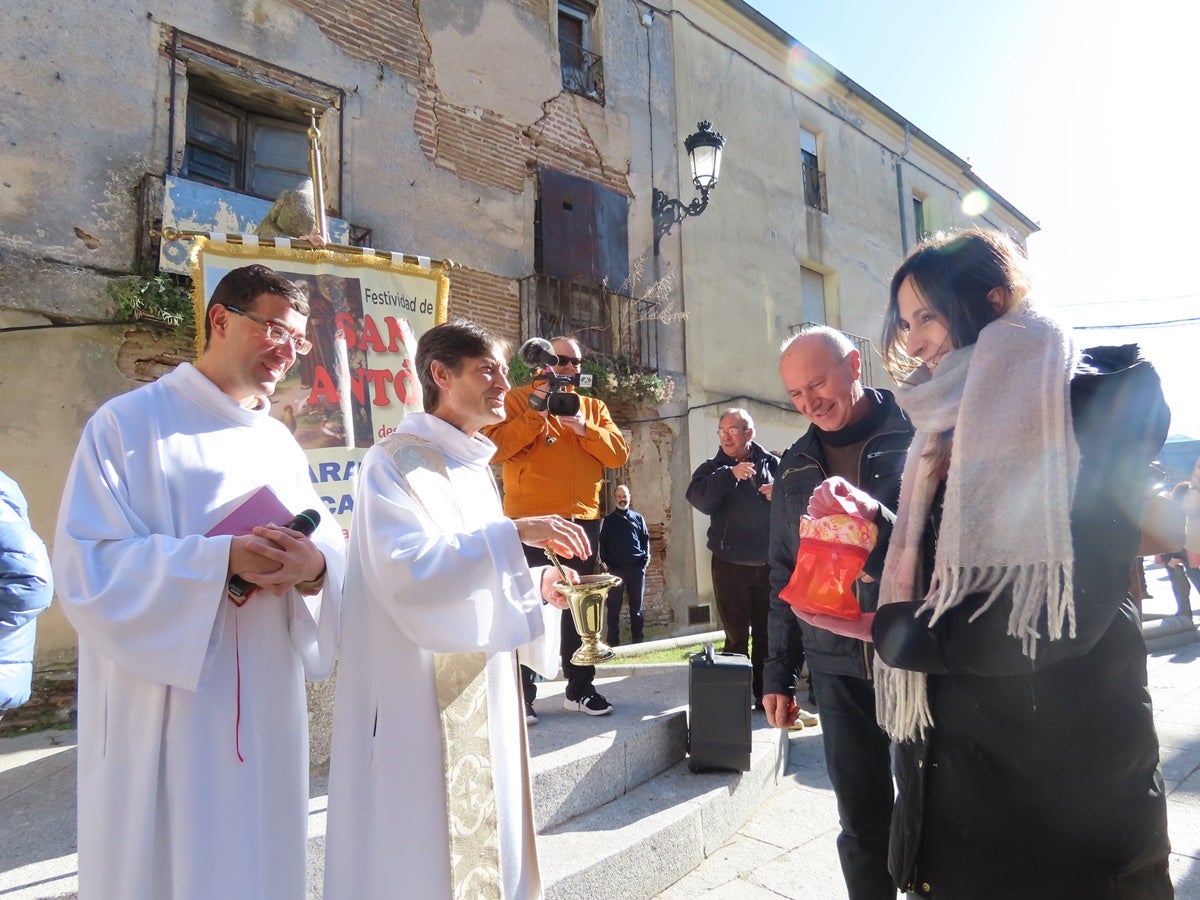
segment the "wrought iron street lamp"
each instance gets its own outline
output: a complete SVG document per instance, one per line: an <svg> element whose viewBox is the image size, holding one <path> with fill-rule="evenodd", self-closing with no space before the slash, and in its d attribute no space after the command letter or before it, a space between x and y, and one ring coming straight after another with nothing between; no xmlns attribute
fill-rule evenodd
<svg viewBox="0 0 1200 900"><path fill-rule="evenodd" d="M699 215L707 208L709 193L717 183L725 140L721 134L712 131L711 122L703 121L698 124L698 131L687 137L684 142L689 158L693 183L701 195L686 205L677 199L671 198L657 188L653 190L652 204L655 234L654 241L654 253L658 256L660 241L676 223L681 223L686 217Z"/></svg>

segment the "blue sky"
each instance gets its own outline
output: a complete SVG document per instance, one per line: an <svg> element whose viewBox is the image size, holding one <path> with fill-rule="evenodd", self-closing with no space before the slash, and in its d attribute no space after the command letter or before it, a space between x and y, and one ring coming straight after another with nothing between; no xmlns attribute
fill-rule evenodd
<svg viewBox="0 0 1200 900"><path fill-rule="evenodd" d="M1042 227L1028 242L1038 300L1074 327L1169 322L1170 326L1082 331L1081 344L1140 342L1163 375L1176 431L1200 437L1200 54L1196 50L1195 13L1187 0L1143 0L1133 6L1109 0L1007 0L1003 3L861 0L746 0L754 8L970 164L977 175Z"/></svg>

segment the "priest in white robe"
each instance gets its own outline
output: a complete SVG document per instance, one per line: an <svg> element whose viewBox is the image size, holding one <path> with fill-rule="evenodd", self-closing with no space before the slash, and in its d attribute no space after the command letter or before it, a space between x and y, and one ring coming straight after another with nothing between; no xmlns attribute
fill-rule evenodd
<svg viewBox="0 0 1200 900"><path fill-rule="evenodd" d="M322 505L309 480L306 459L286 427L269 416L269 396L298 353L305 353L306 300L293 285L263 265L232 270L217 286L207 309L207 349L194 366L185 363L155 382L109 401L86 423L61 504L53 561L58 596L79 637L78 847L80 900L301 900L305 897L308 794L308 730L304 680L328 676L334 660L344 559L344 537L333 519L326 516L310 539L286 527L258 527L251 534L206 536L241 501L265 484L291 513ZM228 580L235 573L256 587L240 607L227 597Z"/></svg>
<svg viewBox="0 0 1200 900"><path fill-rule="evenodd" d="M368 451L360 469L348 562L330 778L325 881L325 900L381 900L398 897L526 900L542 896L534 840L526 735L515 650L530 664L557 668L557 625L545 640L544 610L558 617L567 600L552 587L558 576L553 568L529 570L520 545L547 546L564 556L586 558L591 554L582 528L557 516L505 519L488 465L495 448L478 430L503 419L507 380L503 349L481 327L462 321L436 326L419 339L416 364L427 412L408 414L397 430Z"/></svg>

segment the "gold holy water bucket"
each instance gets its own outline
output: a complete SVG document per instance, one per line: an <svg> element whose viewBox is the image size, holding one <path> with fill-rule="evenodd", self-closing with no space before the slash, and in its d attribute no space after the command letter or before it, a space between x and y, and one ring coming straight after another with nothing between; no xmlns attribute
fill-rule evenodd
<svg viewBox="0 0 1200 900"><path fill-rule="evenodd" d="M616 655L612 649L598 638L604 622L605 601L609 590L621 584L621 578L609 574L582 576L578 585L560 581L555 583L555 588L567 596L574 626L581 638L582 644L572 655L571 662L577 665L591 665L611 659Z"/></svg>

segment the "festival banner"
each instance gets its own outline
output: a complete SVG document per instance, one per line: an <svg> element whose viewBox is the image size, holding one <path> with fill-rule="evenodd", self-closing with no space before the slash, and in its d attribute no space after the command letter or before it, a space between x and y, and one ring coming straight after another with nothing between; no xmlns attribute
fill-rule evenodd
<svg viewBox="0 0 1200 900"><path fill-rule="evenodd" d="M193 263L198 343L203 344L204 312L214 288L229 270L254 263L265 264L299 286L309 300L306 336L314 345L309 354L300 357L273 393L271 414L291 430L308 457L310 477L332 515L349 535L357 467L368 447L393 431L407 412L421 409L421 390L414 368L417 339L425 330L446 320L449 284L446 268L406 262L400 254L350 253L248 243L233 243L196 237Z"/></svg>

